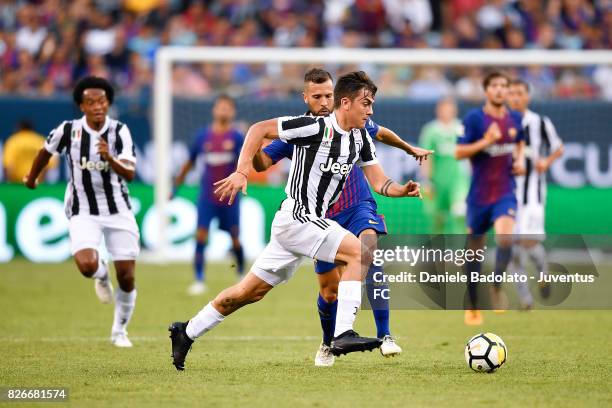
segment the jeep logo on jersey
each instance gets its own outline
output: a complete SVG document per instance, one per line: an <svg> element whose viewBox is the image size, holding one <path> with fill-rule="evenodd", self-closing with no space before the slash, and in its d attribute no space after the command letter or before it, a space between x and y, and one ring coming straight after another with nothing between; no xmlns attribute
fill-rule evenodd
<svg viewBox="0 0 612 408"><path fill-rule="evenodd" d="M83 170L88 170L93 171L91 170L104 171L109 171L109 163L106 161L100 161L96 162L87 160L86 157L82 157L81 161L79 165L80 169Z"/></svg>
<svg viewBox="0 0 612 408"><path fill-rule="evenodd" d="M345 175L350 172L352 168L352 164L333 162L332 158L328 158L327 163L321 163L319 167L322 172L330 172L334 174L338 174Z"/></svg>

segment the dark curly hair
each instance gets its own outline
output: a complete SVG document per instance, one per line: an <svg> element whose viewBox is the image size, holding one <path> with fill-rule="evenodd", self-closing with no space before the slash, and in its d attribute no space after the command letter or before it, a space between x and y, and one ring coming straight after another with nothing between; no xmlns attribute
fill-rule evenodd
<svg viewBox="0 0 612 408"><path fill-rule="evenodd" d="M347 97L352 100L354 100L359 92L363 89L370 93L373 98L377 91L377 87L371 80L367 74L363 71L355 71L344 75L339 78L334 89L334 108L338 108L340 106L342 98Z"/></svg>
<svg viewBox="0 0 612 408"><path fill-rule="evenodd" d="M107 98L110 104L112 104L114 99L114 90L112 86L109 81L103 78L99 77L92 76L88 76L81 79L76 85L73 92L73 100L77 105L81 105L83 101L83 92L87 89L100 89L104 90Z"/></svg>

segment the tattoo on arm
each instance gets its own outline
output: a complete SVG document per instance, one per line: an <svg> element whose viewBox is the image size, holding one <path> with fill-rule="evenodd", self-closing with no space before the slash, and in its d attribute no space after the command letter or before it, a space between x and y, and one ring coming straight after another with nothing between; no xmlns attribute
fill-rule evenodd
<svg viewBox="0 0 612 408"><path fill-rule="evenodd" d="M393 180L389 178L383 185L380 190L380 194L384 196L388 196L388 190L393 182Z"/></svg>

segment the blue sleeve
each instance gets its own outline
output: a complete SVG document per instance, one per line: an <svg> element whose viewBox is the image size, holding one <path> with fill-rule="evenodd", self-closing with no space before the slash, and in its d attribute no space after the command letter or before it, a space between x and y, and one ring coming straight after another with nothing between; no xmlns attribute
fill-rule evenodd
<svg viewBox="0 0 612 408"><path fill-rule="evenodd" d="M189 160L194 164L199 154L202 153L203 143L205 135L206 134L204 130L200 130L197 134L194 141L191 146L189 152Z"/></svg>
<svg viewBox="0 0 612 408"><path fill-rule="evenodd" d="M262 150L272 159L273 163L275 163L285 158L292 159L293 147L294 146L279 139L276 139Z"/></svg>
<svg viewBox="0 0 612 408"><path fill-rule="evenodd" d="M366 130L373 139L375 139L380 127L379 126L378 124L370 119L369 118L366 122L365 127Z"/></svg>
<svg viewBox="0 0 612 408"><path fill-rule="evenodd" d="M483 137L480 127L479 114L475 111L470 111L466 116L463 121L463 127L462 125L463 132L459 135L457 142L459 144L468 144L474 142Z"/></svg>

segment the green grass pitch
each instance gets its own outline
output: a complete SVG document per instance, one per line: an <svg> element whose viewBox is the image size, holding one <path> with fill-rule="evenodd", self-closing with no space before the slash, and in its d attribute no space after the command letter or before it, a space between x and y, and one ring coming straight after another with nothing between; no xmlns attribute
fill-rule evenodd
<svg viewBox="0 0 612 408"><path fill-rule="evenodd" d="M138 300L129 332L134 349L116 349L108 342L113 306L99 304L93 290L93 281L82 278L72 263L45 266L17 261L0 266L0 354L0 387L69 387L71 406L166 406L173 404L191 406L294 406L426 406L431 407L485 405L492 407L519 406L612 406L612 311L537 311L526 313L511 311L499 316L485 311L485 324L480 328L465 327L459 311L392 311L391 328L405 352L399 357L385 360L377 351L340 357L333 368L314 368L313 358L320 341L320 329L316 306L316 281L310 265L304 266L290 282L272 291L262 302L246 307L195 343L184 372L177 373L171 363L167 326L171 321L190 318L220 289L232 283L236 277L228 265L209 266L209 293L197 299L184 295L191 276L189 265L152 266L139 264L137 272ZM464 342L479 331L490 331L502 336L508 347L508 362L495 374L472 373L463 359ZM363 309L358 315L357 330L366 336L375 334L371 312Z"/></svg>

